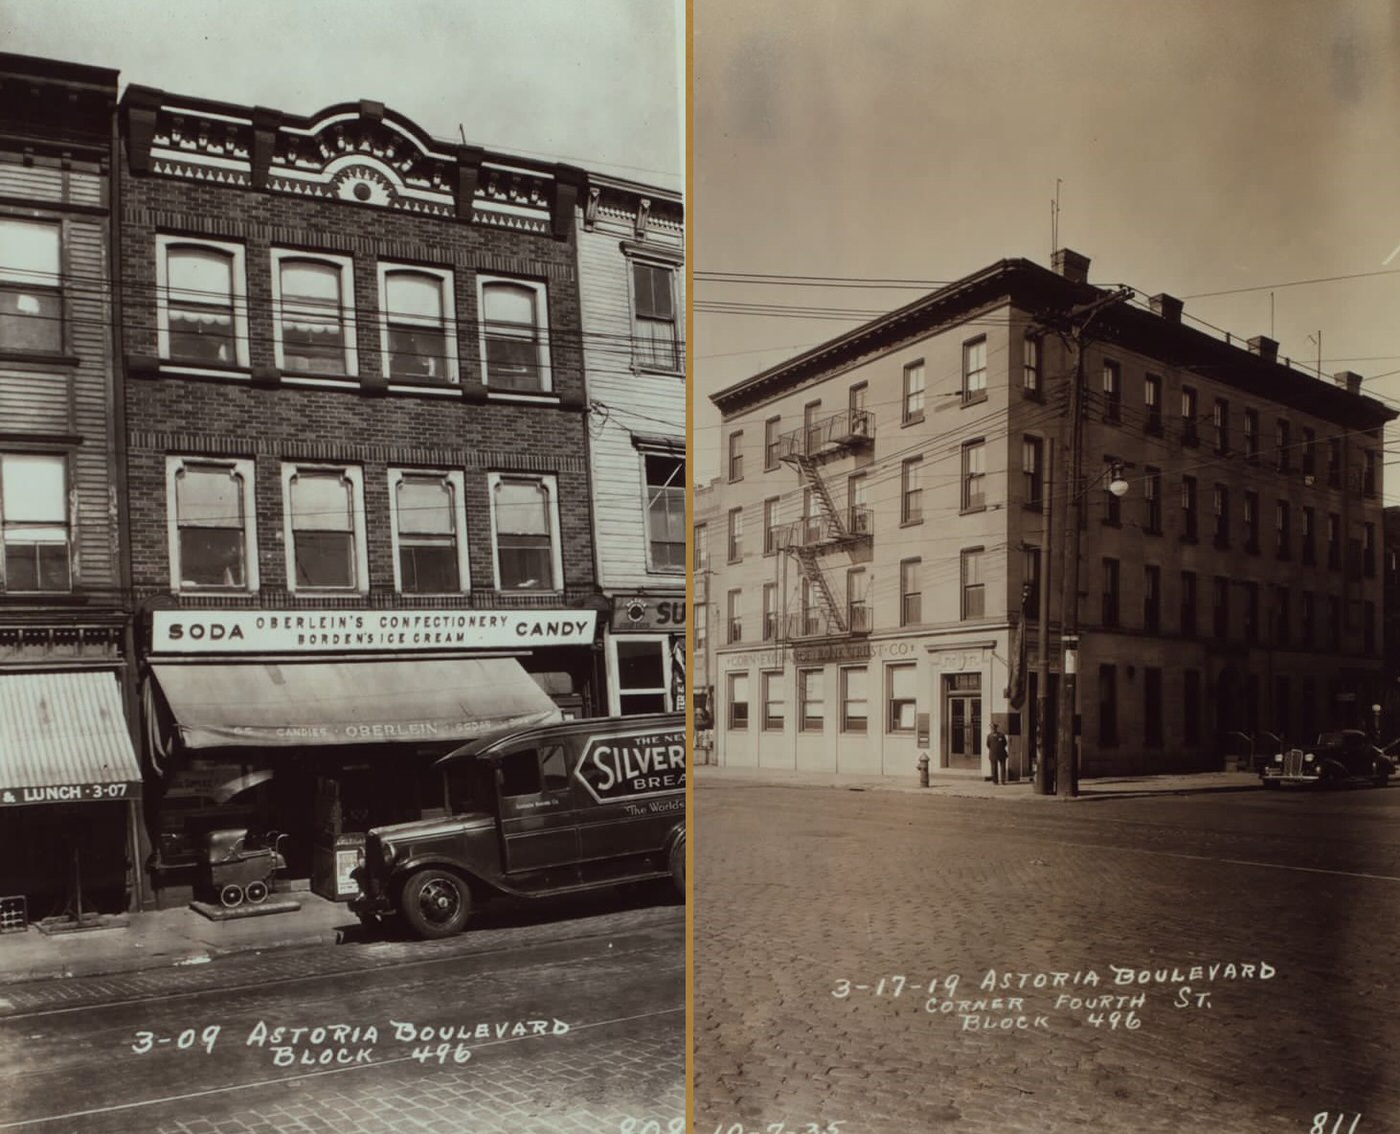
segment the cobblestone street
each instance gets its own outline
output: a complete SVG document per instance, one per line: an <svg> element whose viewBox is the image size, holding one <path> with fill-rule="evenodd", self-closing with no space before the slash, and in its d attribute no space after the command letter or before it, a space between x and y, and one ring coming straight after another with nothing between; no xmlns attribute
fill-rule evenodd
<svg viewBox="0 0 1400 1134"><path fill-rule="evenodd" d="M6 1069L0 1129L80 1134L278 1134L282 1132L536 1134L617 1130L627 1118L667 1123L684 1113L684 911L675 906L623 910L564 923L476 931L442 942L390 941L232 957L194 968L8 986L0 1010L0 1062Z"/></svg>
<svg viewBox="0 0 1400 1134"><path fill-rule="evenodd" d="M722 785L697 788L695 804L695 1129L840 1121L842 1134L945 1130L974 1132L1145 1131L1313 1131L1364 1134L1400 1129L1400 960L1400 790L1303 794L1263 792L1085 802L979 800L803 788Z"/></svg>

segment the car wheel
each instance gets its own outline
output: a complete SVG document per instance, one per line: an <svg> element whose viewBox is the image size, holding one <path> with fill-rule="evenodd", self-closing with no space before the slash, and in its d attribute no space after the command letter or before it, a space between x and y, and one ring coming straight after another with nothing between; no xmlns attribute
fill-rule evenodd
<svg viewBox="0 0 1400 1134"><path fill-rule="evenodd" d="M683 900L686 893L685 864L685 835L683 831L674 842L668 856L668 866L676 892Z"/></svg>
<svg viewBox="0 0 1400 1134"><path fill-rule="evenodd" d="M417 872L408 879L402 890L400 908L405 918L416 933L425 939L439 939L454 935L462 931L469 917L471 904L470 890L464 879L449 871L433 868Z"/></svg>

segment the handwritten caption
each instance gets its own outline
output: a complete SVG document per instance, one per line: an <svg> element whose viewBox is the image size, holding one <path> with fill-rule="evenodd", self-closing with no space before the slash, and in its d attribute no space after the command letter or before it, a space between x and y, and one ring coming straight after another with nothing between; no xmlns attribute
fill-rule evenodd
<svg viewBox="0 0 1400 1134"><path fill-rule="evenodd" d="M1098 1029L1131 1031L1141 1029L1150 994L1167 990L1171 1009L1210 1010L1214 988L1220 982L1270 981L1277 973L1273 965L1263 962L1229 962L1147 969L1109 964L1105 975L1096 970L1017 972L989 968L971 992L959 974L951 973L926 979L899 974L859 983L842 977L836 980L830 994L839 1001L864 997L922 1003L925 1013L955 1017L960 1031L1023 1031L1050 1030L1054 1019L1070 1016ZM1343 1134L1326 1130L1321 1134Z"/></svg>
<svg viewBox="0 0 1400 1134"><path fill-rule="evenodd" d="M1328 1128L1328 1121L1333 1118L1332 1112L1322 1111L1313 1116L1309 1134L1355 1134L1359 1126L1362 1115L1359 1111L1352 1117L1349 1112L1337 1113L1332 1126ZM1351 1123L1343 1129L1343 1123L1351 1116Z"/></svg>
<svg viewBox="0 0 1400 1134"><path fill-rule="evenodd" d="M785 1121L772 1122L759 1126L751 1127L742 1122L735 1122L727 1125L722 1122L715 1127L714 1134L841 1134L841 1127L846 1124L846 1120L833 1120L824 1124L813 1122L790 1124Z"/></svg>
<svg viewBox="0 0 1400 1134"><path fill-rule="evenodd" d="M570 1024L558 1019L528 1019L460 1024L423 1024L389 1020L385 1026L336 1024L315 1026L271 1025L260 1019L242 1040L241 1047L267 1051L275 1067L323 1067L362 1064L400 1057L409 1048L408 1057L424 1064L464 1064L470 1060L473 1046L483 1042L569 1034ZM223 1034L223 1025L214 1024L199 1028L187 1028L173 1035L162 1035L149 1031L137 1031L130 1047L134 1054L145 1055L165 1047L183 1051L199 1051L212 1056ZM389 1054L383 1054L384 1045L389 1045Z"/></svg>

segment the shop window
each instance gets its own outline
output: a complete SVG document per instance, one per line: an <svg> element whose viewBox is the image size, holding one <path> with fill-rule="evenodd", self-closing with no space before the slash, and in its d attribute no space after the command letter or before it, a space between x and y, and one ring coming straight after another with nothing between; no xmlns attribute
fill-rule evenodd
<svg viewBox="0 0 1400 1134"><path fill-rule="evenodd" d="M11 351L58 352L63 348L63 302L61 266L61 233L59 224L5 218L0 220L0 348Z"/></svg>
<svg viewBox="0 0 1400 1134"><path fill-rule="evenodd" d="M44 592L68 592L71 588L71 564L67 458L60 455L25 453L0 453L0 527L3 531L3 556L0 560L0 585L6 593Z"/></svg>
<svg viewBox="0 0 1400 1134"><path fill-rule="evenodd" d="M732 730L747 730L749 722L749 674L745 672L729 672L726 676L727 685L728 727Z"/></svg>
<svg viewBox="0 0 1400 1134"><path fill-rule="evenodd" d="M866 667L842 667L840 671L842 704L841 719L841 731L866 733L868 724L868 704L867 687L868 673Z"/></svg>
<svg viewBox="0 0 1400 1134"><path fill-rule="evenodd" d="M559 517L557 485L554 476L520 477L490 472L488 479L491 501L495 557L495 581L498 591L558 591L563 589L563 574L560 553Z"/></svg>
<svg viewBox="0 0 1400 1134"><path fill-rule="evenodd" d="M258 590L254 493L254 463L250 460L212 461L170 456L167 460L167 497L171 519L170 552L172 590L180 591L202 589L252 591Z"/></svg>
<svg viewBox="0 0 1400 1134"><path fill-rule="evenodd" d="M283 465L288 582L290 590L328 590L367 591L367 559L365 541L362 476L359 468Z"/></svg>
<svg viewBox="0 0 1400 1134"><path fill-rule="evenodd" d="M822 731L824 727L824 671L820 669L798 670L799 718L799 728L803 731Z"/></svg>
<svg viewBox="0 0 1400 1134"><path fill-rule="evenodd" d="M411 268L379 264L380 309L383 315L381 342L383 372L388 378L437 383L455 383L459 379L453 277L450 271L423 267Z"/></svg>
<svg viewBox="0 0 1400 1134"><path fill-rule="evenodd" d="M481 349L485 384L492 390L511 393L530 394L548 393L551 389L547 350L547 303L545 286L541 283L478 277L482 330Z"/></svg>
<svg viewBox="0 0 1400 1134"><path fill-rule="evenodd" d="M611 709L614 715L632 715L670 711L670 646L666 636L646 636L620 635L608 639L616 675L614 704Z"/></svg>
<svg viewBox="0 0 1400 1134"><path fill-rule="evenodd" d="M355 341L352 261L347 257L323 255L312 256L273 249L273 291L276 365L285 372L319 375L353 375L359 370Z"/></svg>
<svg viewBox="0 0 1400 1134"><path fill-rule="evenodd" d="M245 368L249 365L245 255L242 245L210 241L195 241L167 236L157 236L157 258L158 353L163 360L177 363Z"/></svg>
<svg viewBox="0 0 1400 1134"><path fill-rule="evenodd" d="M886 669L887 711L887 731L891 733L913 733L916 722L916 685L917 665L900 663L888 665Z"/></svg>
<svg viewBox="0 0 1400 1134"><path fill-rule="evenodd" d="M642 455L645 486L649 570L661 572L683 572L685 568L685 459L683 453L643 451Z"/></svg>
<svg viewBox="0 0 1400 1134"><path fill-rule="evenodd" d="M677 372L681 369L678 346L677 319L677 305L675 295L675 271L673 267L633 259L631 265L634 321L633 336L634 360L640 368Z"/></svg>
<svg viewBox="0 0 1400 1134"><path fill-rule="evenodd" d="M783 671L762 671L761 676L762 706L762 729L770 731L782 731L785 726L785 711L786 707Z"/></svg>
<svg viewBox="0 0 1400 1134"><path fill-rule="evenodd" d="M466 592L469 588L469 573L467 561L463 474L459 472L441 472L390 470L389 479L395 558L395 587L402 594L442 594Z"/></svg>

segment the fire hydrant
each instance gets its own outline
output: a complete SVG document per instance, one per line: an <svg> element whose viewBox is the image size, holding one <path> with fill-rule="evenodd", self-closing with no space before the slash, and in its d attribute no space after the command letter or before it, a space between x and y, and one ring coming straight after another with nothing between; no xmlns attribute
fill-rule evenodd
<svg viewBox="0 0 1400 1134"><path fill-rule="evenodd" d="M919 774L919 786L926 788L930 786L929 772L930 760L928 753L924 752L919 757L917 763Z"/></svg>

